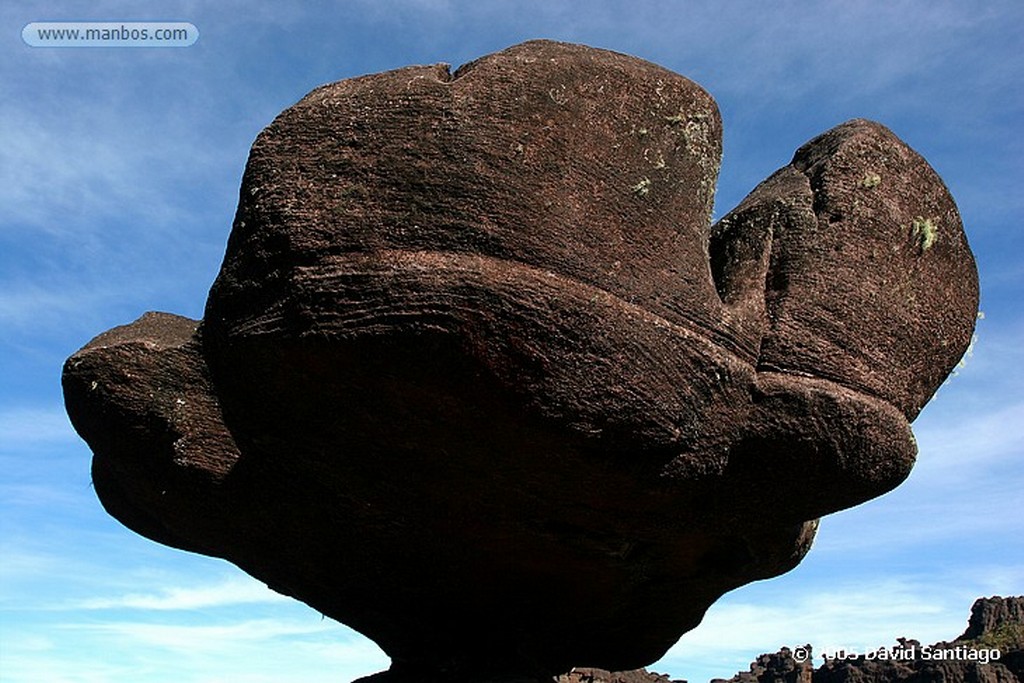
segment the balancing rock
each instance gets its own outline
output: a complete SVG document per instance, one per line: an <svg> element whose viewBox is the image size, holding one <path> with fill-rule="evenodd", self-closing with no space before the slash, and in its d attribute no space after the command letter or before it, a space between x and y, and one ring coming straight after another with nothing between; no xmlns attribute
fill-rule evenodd
<svg viewBox="0 0 1024 683"><path fill-rule="evenodd" d="M170 546L227 559L267 584L368 635L394 659L381 681L541 680L579 666L625 671L656 661L726 591L794 568L811 545L818 517L881 495L906 478L917 452L909 424L962 356L972 336L978 301L977 273L954 202L932 167L887 129L870 121L853 120L815 138L714 226L711 213L721 150L721 120L713 98L688 79L637 58L582 46L539 41L513 47L451 71L444 65L411 67L325 85L282 113L252 145L228 248L201 322L158 312L100 335L66 361L62 384L71 421L92 449L95 490L108 512L136 532Z"/></svg>

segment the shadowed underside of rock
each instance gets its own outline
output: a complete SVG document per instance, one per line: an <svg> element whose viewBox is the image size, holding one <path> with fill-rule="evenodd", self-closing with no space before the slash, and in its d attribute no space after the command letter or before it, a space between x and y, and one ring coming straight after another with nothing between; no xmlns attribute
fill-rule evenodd
<svg viewBox="0 0 1024 683"><path fill-rule="evenodd" d="M916 452L909 424L962 355L972 334L978 294L975 268L953 200L929 165L883 126L858 119L812 140L718 224L709 225L722 140L719 113L708 94L681 76L632 57L574 45L532 41L450 71L445 66L412 67L323 86L280 115L254 142L225 259L201 322L157 312L97 337L65 363L64 390L72 423L93 449L95 487L106 509L133 530L165 544L228 559L259 579L370 636L394 659L389 678L470 680L481 669L496 678L545 677L582 665L622 671L655 661L726 590L792 569L810 546L818 517L889 491L908 474Z"/></svg>

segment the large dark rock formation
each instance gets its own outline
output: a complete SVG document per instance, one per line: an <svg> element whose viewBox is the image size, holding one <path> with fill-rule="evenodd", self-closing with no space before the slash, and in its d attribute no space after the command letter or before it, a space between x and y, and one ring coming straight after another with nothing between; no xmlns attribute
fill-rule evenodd
<svg viewBox="0 0 1024 683"><path fill-rule="evenodd" d="M532 41L450 71L443 65L407 68L323 86L280 115L252 146L227 252L201 322L157 312L99 336L66 362L63 382L69 415L93 451L94 487L107 510L129 527L164 544L229 559L250 574L374 638L393 659L392 679L548 676L577 665L629 670L655 660L726 590L792 569L809 548L819 516L871 499L902 482L915 458L911 421L968 347L978 299L976 270L951 196L928 164L880 124L852 120L811 141L715 227L709 221L721 150L721 118L710 96L686 78L635 58L580 46Z"/></svg>
<svg viewBox="0 0 1024 683"><path fill-rule="evenodd" d="M972 609L969 625L965 633L953 641L924 646L919 641L902 638L892 648L882 648L872 653L829 653L830 658L815 670L812 661L813 649L809 645L794 651L785 647L777 653L760 655L751 665L749 671L739 673L727 681L716 679L714 683L1024 683L1024 597L997 597L977 599ZM634 677L643 672L628 672Z"/></svg>

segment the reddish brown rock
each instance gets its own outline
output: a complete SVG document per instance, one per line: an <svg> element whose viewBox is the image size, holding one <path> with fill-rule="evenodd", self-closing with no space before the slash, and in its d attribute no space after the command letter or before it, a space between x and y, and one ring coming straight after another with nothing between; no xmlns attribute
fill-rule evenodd
<svg viewBox="0 0 1024 683"><path fill-rule="evenodd" d="M686 681L672 680L669 676L648 671L644 669L615 672L591 668L575 668L568 673L558 677L556 683L687 683Z"/></svg>
<svg viewBox="0 0 1024 683"><path fill-rule="evenodd" d="M580 46L533 41L481 59L451 74L444 66L414 67L323 86L277 117L253 145L227 253L201 323L159 313L100 336L67 361L63 382L71 421L95 451L94 476L102 504L127 526L160 542L229 559L253 575L375 639L394 660L389 679L543 678L579 665L626 671L656 660L724 591L795 567L812 542L817 517L882 494L907 476L916 452L908 423L968 347L977 303L977 277L951 197L928 165L881 125L854 120L809 143L717 226L709 226L721 142L720 117L709 95L681 76L635 58Z"/></svg>
<svg viewBox="0 0 1024 683"><path fill-rule="evenodd" d="M764 309L768 325L757 330L760 369L825 378L892 403L912 421L962 354L973 327L964 323L977 315L978 295L976 270L953 199L927 162L881 125L856 119L831 130L799 148L792 163L771 176L713 228L712 266L726 302L735 295L721 288L749 281L750 305Z"/></svg>

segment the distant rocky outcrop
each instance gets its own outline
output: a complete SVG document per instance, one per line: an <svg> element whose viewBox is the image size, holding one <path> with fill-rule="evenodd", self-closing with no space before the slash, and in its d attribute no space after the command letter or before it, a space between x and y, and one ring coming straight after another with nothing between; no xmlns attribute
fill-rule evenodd
<svg viewBox="0 0 1024 683"><path fill-rule="evenodd" d="M710 223L723 139L720 114L710 94L684 77L632 56L538 40L483 57L452 72L446 65L416 66L324 85L285 111L258 136L249 155L227 251L201 321L158 312L101 334L66 361L62 379L71 423L92 448L94 488L108 512L136 532L170 546L228 559L252 575L374 639L392 658L393 666L374 680L400 682L549 679L578 665L630 670L657 660L727 590L791 570L810 548L819 517L890 491L908 475L917 451L909 425L962 356L972 336L978 301L978 273L953 198L930 165L883 125L858 118L813 138L721 221Z"/></svg>
<svg viewBox="0 0 1024 683"><path fill-rule="evenodd" d="M729 680L717 679L712 683L1024 683L1024 597L997 597L978 599L973 606L967 630L955 640L924 646L917 640L901 638L896 645L870 653L844 653L827 660L815 669L812 662L813 648L809 645L797 649L784 648L777 653L760 655L751 665L749 671L739 673Z"/></svg>
<svg viewBox="0 0 1024 683"><path fill-rule="evenodd" d="M564 675L558 677L555 683L688 683L685 681L675 680L666 675L648 671L644 669L614 672L610 672L606 670L590 668L577 668Z"/></svg>
<svg viewBox="0 0 1024 683"><path fill-rule="evenodd" d="M801 654L811 652L808 646L795 655L792 649L785 647L776 653L759 655L755 661L751 663L749 671L739 673L731 679L713 679L711 683L812 683L813 664Z"/></svg>
<svg viewBox="0 0 1024 683"><path fill-rule="evenodd" d="M980 599L973 605L967 630L955 640L960 641L977 641L999 639L1001 644L1012 649L1024 649L1024 597L1015 597L1005 598L996 597L987 599Z"/></svg>

